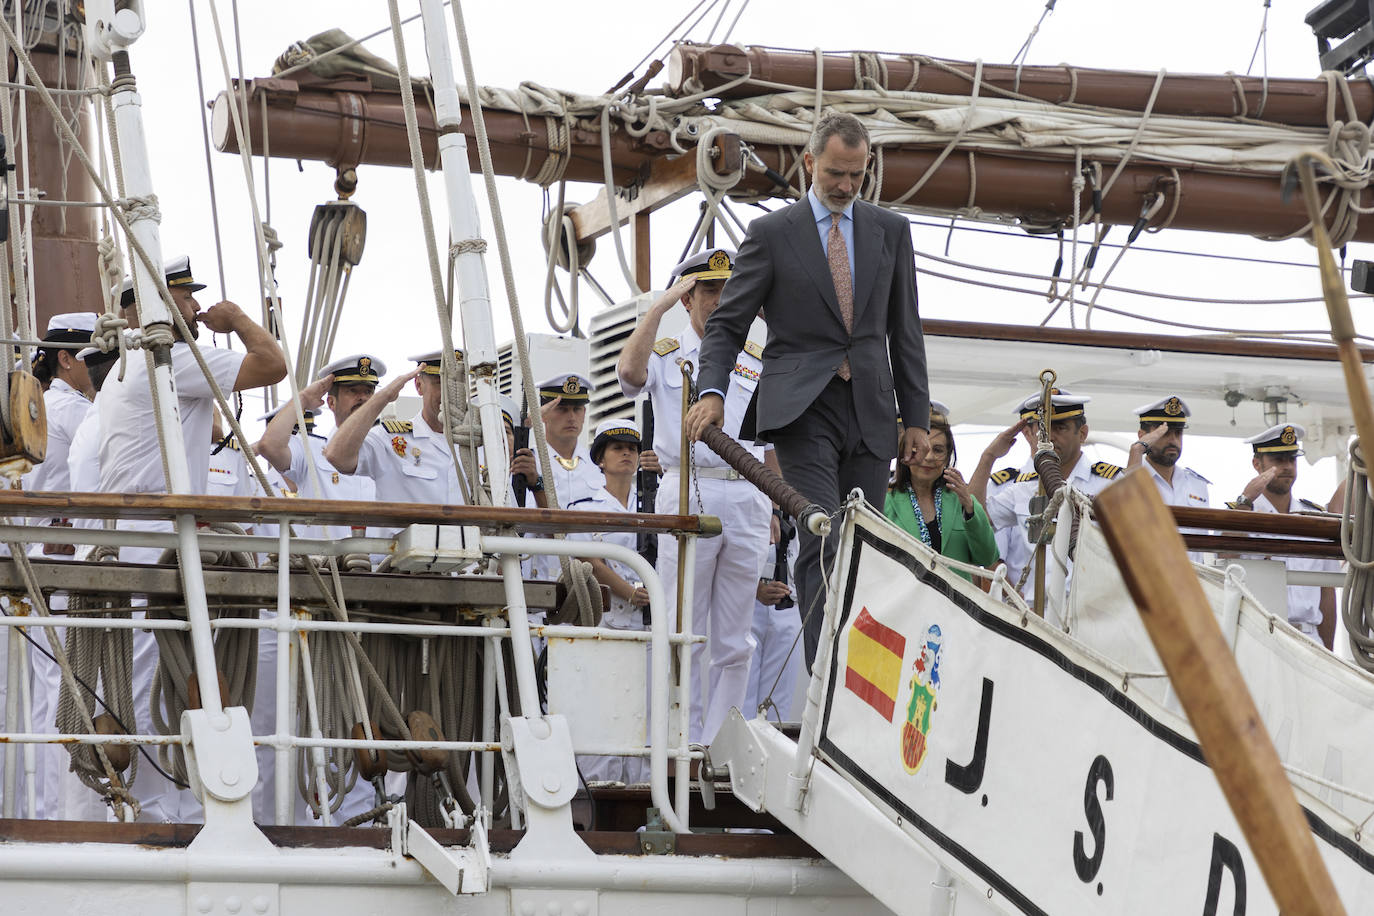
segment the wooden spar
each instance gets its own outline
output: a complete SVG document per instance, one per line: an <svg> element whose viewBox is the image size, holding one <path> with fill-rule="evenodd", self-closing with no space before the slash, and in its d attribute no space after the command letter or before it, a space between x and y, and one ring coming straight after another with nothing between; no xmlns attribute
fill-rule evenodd
<svg viewBox="0 0 1374 916"><path fill-rule="evenodd" d="M1128 588L1218 782L1282 913L1334 916L1345 912L1316 846L1312 833L1237 665L1196 577L1177 573L1189 568L1183 544L1150 476L1134 471L1106 488L1095 500L1095 511Z"/></svg>
<svg viewBox="0 0 1374 916"><path fill-rule="evenodd" d="M1220 339L1141 332L1102 331L1076 328L1040 327L938 319L923 319L922 328L926 336L981 340L997 340L1104 348L1158 350L1168 352L1194 353L1231 357L1336 361L1340 359L1339 349L1326 344L1268 340ZM1361 361L1374 364L1374 348L1364 347L1356 350Z"/></svg>
<svg viewBox="0 0 1374 916"><path fill-rule="evenodd" d="M403 166L410 164L398 94L372 90L367 82L316 82L263 78L248 83L250 128L257 155L263 131L261 94L266 93L271 153L284 158L322 161L340 167L367 164ZM1238 170L1191 168L1172 169L1139 161L1128 164L1104 201L1103 219L1110 224L1135 225L1147 196L1162 192L1165 199L1150 225L1275 237L1299 231L1308 221L1300 201L1283 201L1277 176ZM921 190L905 203L938 212L956 212L975 206L985 214L1045 226L1068 222L1073 214L1074 160L1034 151L974 152L961 150L937 166ZM638 139L616 130L610 141L613 172L618 188L653 190L643 201L617 207L622 222L644 215L697 189L692 155L676 156L664 131L650 131ZM547 120L490 108L486 111L496 174L533 181L551 154ZM881 201L892 203L925 176L942 153L943 145L886 147ZM603 183L599 127L581 124L571 129L566 176L569 180ZM610 230L604 201L573 211L580 243ZM228 94L222 94L215 102L214 142L222 152L238 151L227 113ZM800 152L794 148L761 144L754 147L765 165L784 174ZM782 191L762 173L749 169L735 191L768 198ZM435 144L432 114L422 105L418 111L426 162L433 168ZM1374 220L1362 220L1354 240L1374 242ZM1374 192L1363 192L1360 205L1374 207ZM1079 208L1086 214L1091 202L1086 188ZM476 142L469 144L469 160L476 169ZM471 121L465 117L462 129L471 131Z"/></svg>
<svg viewBox="0 0 1374 916"><path fill-rule="evenodd" d="M1226 75L1168 74L1162 79L1152 114L1230 118L1239 115L1296 126L1325 127L1329 85L1322 79L1284 79ZM720 98L745 98L783 91L769 83L811 91L816 85L816 59L813 52L725 45L677 44L669 59L668 92L675 96L697 91L720 89ZM1158 73L1059 66L1018 66L983 64L984 95L995 94L988 87L1056 104L1073 101L1080 105L1143 112L1158 78ZM916 55L874 54L884 64L886 80L878 73L865 73L865 78L878 80L886 90L952 95L970 95L975 64ZM834 91L869 88L858 84L853 54L833 52L824 54L823 88ZM1374 90L1364 78L1346 81L1355 103L1358 120L1368 122L1374 114ZM1343 101L1338 101L1336 118L1348 121ZM733 85L725 86L745 76L753 77Z"/></svg>
<svg viewBox="0 0 1374 916"><path fill-rule="evenodd" d="M266 126L272 156L318 161L341 168L364 164L409 167L410 161L403 107L399 93L373 90L366 81L311 82L306 80L264 78L248 81L248 126L254 155L262 155L263 101L266 97ZM546 118L486 107L484 111L496 174L533 181L552 152ZM619 186L637 183L652 161L670 148L665 132L657 131L636 140L622 131L614 133L611 143L614 179ZM575 128L570 133L566 178L573 181L603 183L602 154L599 130ZM220 93L213 104L212 139L219 152L236 153L240 150L228 110L229 93ZM426 168L438 168L436 131L433 113L428 105L417 105L418 127ZM469 138L468 157L471 168L481 170L472 120L464 104L462 129Z"/></svg>

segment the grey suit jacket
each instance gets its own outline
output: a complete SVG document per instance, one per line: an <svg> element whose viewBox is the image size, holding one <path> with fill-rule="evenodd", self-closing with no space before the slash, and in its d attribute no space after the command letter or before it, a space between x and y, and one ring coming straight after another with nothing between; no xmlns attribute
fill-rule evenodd
<svg viewBox="0 0 1374 916"><path fill-rule="evenodd" d="M877 457L895 457L897 408L908 424L928 427L929 399L924 346L918 309L910 228L907 219L861 200L854 205L854 329L847 334L809 200L804 199L752 221L716 311L709 317L700 353L699 388L723 391L753 319L762 309L769 329L758 390L757 425L760 440L802 417L849 355L852 383L864 445Z"/></svg>

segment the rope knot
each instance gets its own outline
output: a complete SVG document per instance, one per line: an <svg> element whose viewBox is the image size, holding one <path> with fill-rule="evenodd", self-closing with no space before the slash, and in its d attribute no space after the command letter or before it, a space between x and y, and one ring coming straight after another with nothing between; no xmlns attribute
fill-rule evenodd
<svg viewBox="0 0 1374 916"><path fill-rule="evenodd" d="M128 327L128 321L113 312L108 312L97 317L91 337L91 343L103 353L108 353L114 350L123 350L127 345L125 336L122 332Z"/></svg>
<svg viewBox="0 0 1374 916"><path fill-rule="evenodd" d="M131 222L149 219L160 222L161 216L157 194L147 194L149 195L124 198L116 202L121 208L125 210Z"/></svg>
<svg viewBox="0 0 1374 916"><path fill-rule="evenodd" d="M450 259L454 259L463 254L470 253L485 254L489 245L486 240L482 238L470 238L457 241L450 246L449 251Z"/></svg>

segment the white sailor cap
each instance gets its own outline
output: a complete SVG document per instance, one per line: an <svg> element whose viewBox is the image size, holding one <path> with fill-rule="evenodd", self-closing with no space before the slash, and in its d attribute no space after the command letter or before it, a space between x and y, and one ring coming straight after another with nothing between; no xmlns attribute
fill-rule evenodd
<svg viewBox="0 0 1374 916"><path fill-rule="evenodd" d="M183 255L164 263L164 279L169 288L183 288L190 292L196 292L204 289L205 285L194 281L188 256ZM134 303L134 277L132 272L126 276L121 289L120 307L128 307Z"/></svg>
<svg viewBox="0 0 1374 916"><path fill-rule="evenodd" d="M1084 406L1092 400L1087 396L1075 396L1065 389L1051 388L1052 414L1050 418L1051 422L1085 415ZM1044 395L1038 392L1023 400L1014 411L1023 419L1035 420Z"/></svg>
<svg viewBox="0 0 1374 916"><path fill-rule="evenodd" d="M687 275L694 275L703 280L728 279L732 273L736 254L732 249L710 248L687 258L673 268L670 283Z"/></svg>
<svg viewBox="0 0 1374 916"><path fill-rule="evenodd" d="M421 374L438 376L442 374L442 348L429 353L408 357L409 360L419 364ZM454 356L459 362L465 358L462 349L454 349Z"/></svg>
<svg viewBox="0 0 1374 916"><path fill-rule="evenodd" d="M1191 416L1191 411L1184 401L1176 396L1170 396L1134 409L1141 424L1150 423L1167 423L1186 428L1186 419Z"/></svg>
<svg viewBox="0 0 1374 916"><path fill-rule="evenodd" d="M932 399L929 403L929 407L932 420L939 419L948 424L950 412L948 406L937 400Z"/></svg>
<svg viewBox="0 0 1374 916"><path fill-rule="evenodd" d="M589 451L594 463L598 462L610 442L624 442L642 446L642 438L640 430L634 420L625 418L610 418L598 424L595 437Z"/></svg>
<svg viewBox="0 0 1374 916"><path fill-rule="evenodd" d="M1302 455L1301 441L1305 436L1305 428L1296 424L1280 424L1271 427L1260 433L1244 440L1246 444L1252 445L1255 454Z"/></svg>
<svg viewBox="0 0 1374 916"><path fill-rule="evenodd" d="M562 373L546 379L538 383L541 404L561 397L566 402L587 402L594 386L590 379L578 373Z"/></svg>
<svg viewBox="0 0 1374 916"><path fill-rule="evenodd" d="M97 316L94 312L59 313L49 319L43 340L47 342L66 342L70 343L88 341L94 329Z"/></svg>
<svg viewBox="0 0 1374 916"><path fill-rule="evenodd" d="M369 383L375 386L386 372L386 366L381 360L367 354L353 354L333 361L320 369L316 376L317 380L333 374L333 384Z"/></svg>

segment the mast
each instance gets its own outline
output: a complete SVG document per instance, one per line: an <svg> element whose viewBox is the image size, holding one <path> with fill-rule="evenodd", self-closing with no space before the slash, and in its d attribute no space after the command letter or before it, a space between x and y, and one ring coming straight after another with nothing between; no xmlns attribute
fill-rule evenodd
<svg viewBox="0 0 1374 916"><path fill-rule="evenodd" d="M36 334L41 336L51 315L77 310L100 312L103 308L98 250L98 218L94 207L25 206L20 218L31 218L30 239L32 254ZM47 108L31 98L25 108L29 156L18 155L19 137L9 138L17 173L10 188L27 188L38 199L55 203L64 200L83 202L95 200L94 186L82 165L72 157L63 155L62 142ZM28 53L40 77L47 86L90 87L89 67L58 22L56 30L44 32ZM59 95L57 101L92 160L98 159L89 100L81 95ZM24 78L16 58L11 55L7 78L14 83Z"/></svg>

